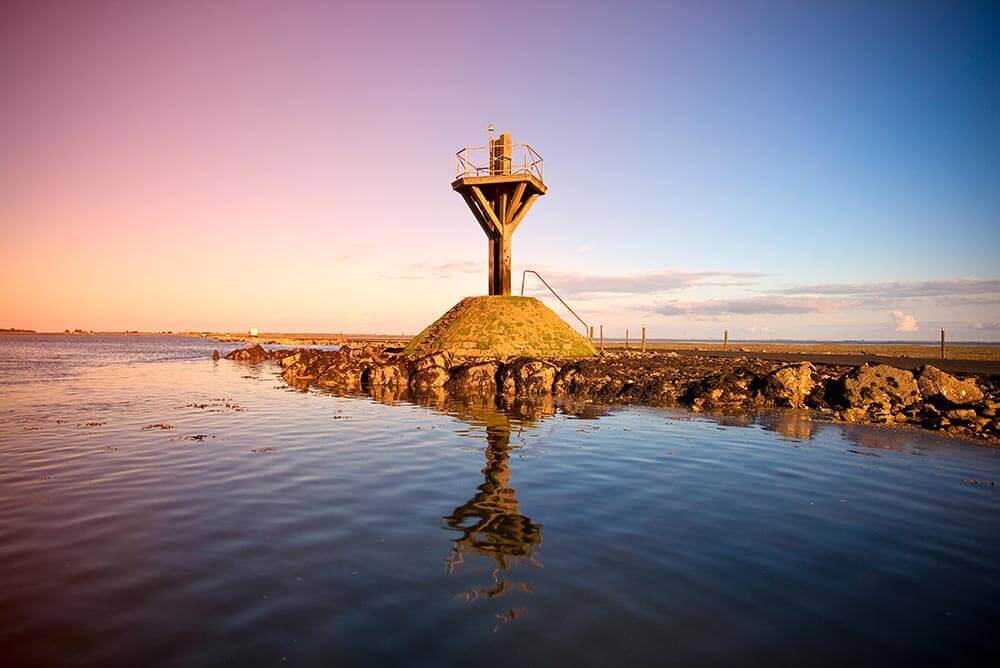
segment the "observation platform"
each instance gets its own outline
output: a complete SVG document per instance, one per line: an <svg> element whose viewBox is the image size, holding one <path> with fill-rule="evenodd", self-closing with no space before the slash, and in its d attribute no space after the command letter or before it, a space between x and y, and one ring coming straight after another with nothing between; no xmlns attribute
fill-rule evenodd
<svg viewBox="0 0 1000 668"><path fill-rule="evenodd" d="M456 175L452 188L461 195L489 240L489 268L488 281L489 295L511 295L511 236L539 196L546 195L547 189L544 182L543 159L529 144L512 144L510 133L502 133L499 138L490 140L487 146L466 147L456 152Z"/></svg>

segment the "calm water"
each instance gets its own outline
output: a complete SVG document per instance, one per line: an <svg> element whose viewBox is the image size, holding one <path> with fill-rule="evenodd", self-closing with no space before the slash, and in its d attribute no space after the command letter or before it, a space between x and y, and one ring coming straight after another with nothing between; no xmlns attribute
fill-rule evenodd
<svg viewBox="0 0 1000 668"><path fill-rule="evenodd" d="M5 664L150 665L476 665L808 664L956 663L996 653L1000 598L1000 451L909 431L816 424L790 413L745 420L715 420L675 410L525 407L506 413L487 406L412 405L297 391L283 385L271 364L252 366L208 359L215 342L179 338L3 337L0 342L0 650Z"/></svg>

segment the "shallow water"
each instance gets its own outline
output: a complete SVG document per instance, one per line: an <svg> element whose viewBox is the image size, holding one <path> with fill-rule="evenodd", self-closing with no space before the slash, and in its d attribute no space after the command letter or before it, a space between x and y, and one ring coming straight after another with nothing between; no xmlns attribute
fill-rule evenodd
<svg viewBox="0 0 1000 668"><path fill-rule="evenodd" d="M586 664L816 664L953 663L995 653L1000 601L1000 451L909 430L814 423L792 412L745 418L710 418L681 411L537 405L499 409L440 400L424 406L297 391L284 385L272 363L253 366L208 358L216 342L170 337L2 337L0 351L0 652L11 663L126 665L289 664L309 665Z"/></svg>

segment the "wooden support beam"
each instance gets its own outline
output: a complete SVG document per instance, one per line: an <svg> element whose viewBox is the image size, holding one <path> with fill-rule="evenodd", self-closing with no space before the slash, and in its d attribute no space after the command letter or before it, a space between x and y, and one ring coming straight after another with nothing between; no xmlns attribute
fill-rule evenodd
<svg viewBox="0 0 1000 668"><path fill-rule="evenodd" d="M511 224L513 218L521 204L524 192L526 188L526 182L517 183L514 193L510 200L508 207L505 211L505 215L502 219L506 225Z"/></svg>
<svg viewBox="0 0 1000 668"><path fill-rule="evenodd" d="M497 205L495 208L495 212L499 221L500 221L502 226L505 226L507 219L507 213L509 197L509 193L504 189L502 189L497 196Z"/></svg>
<svg viewBox="0 0 1000 668"><path fill-rule="evenodd" d="M511 293L511 266L512 262L511 251L511 234L512 230L505 230L500 240L500 256L501 264L499 274L500 294L508 297Z"/></svg>
<svg viewBox="0 0 1000 668"><path fill-rule="evenodd" d="M489 257L488 261L489 267L488 272L488 294L492 296L497 294L496 272L498 264L496 260L497 254L498 239L493 236L489 236Z"/></svg>
<svg viewBox="0 0 1000 668"><path fill-rule="evenodd" d="M463 192L462 195L468 206L473 213L477 221L480 225L484 232L488 237L492 236L494 233L491 223L489 221L480 209L478 203L467 193Z"/></svg>
<svg viewBox="0 0 1000 668"><path fill-rule="evenodd" d="M524 218L528 211L539 196L537 193L533 193L526 199L518 210L513 216L510 223L507 225L507 229L512 233Z"/></svg>
<svg viewBox="0 0 1000 668"><path fill-rule="evenodd" d="M484 195L481 189L477 186L472 186L472 193L478 203L494 227L497 234L502 234L504 227L497 216L489 202Z"/></svg>

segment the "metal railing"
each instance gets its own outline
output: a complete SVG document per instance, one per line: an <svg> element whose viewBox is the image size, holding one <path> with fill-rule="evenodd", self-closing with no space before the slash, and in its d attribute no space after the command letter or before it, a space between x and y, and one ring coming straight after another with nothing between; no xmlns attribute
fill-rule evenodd
<svg viewBox="0 0 1000 668"><path fill-rule="evenodd" d="M571 314L584 326L584 337L589 339L590 327L556 292L539 273L533 270L524 270L522 274L522 280L520 296L524 297L525 281L526 275L530 273L536 276Z"/></svg>
<svg viewBox="0 0 1000 668"><path fill-rule="evenodd" d="M501 175L531 175L543 182L543 159L530 145L525 144L510 145L511 155L507 156L501 155L494 150L493 157L489 146L464 147L456 153L456 178L475 177Z"/></svg>

